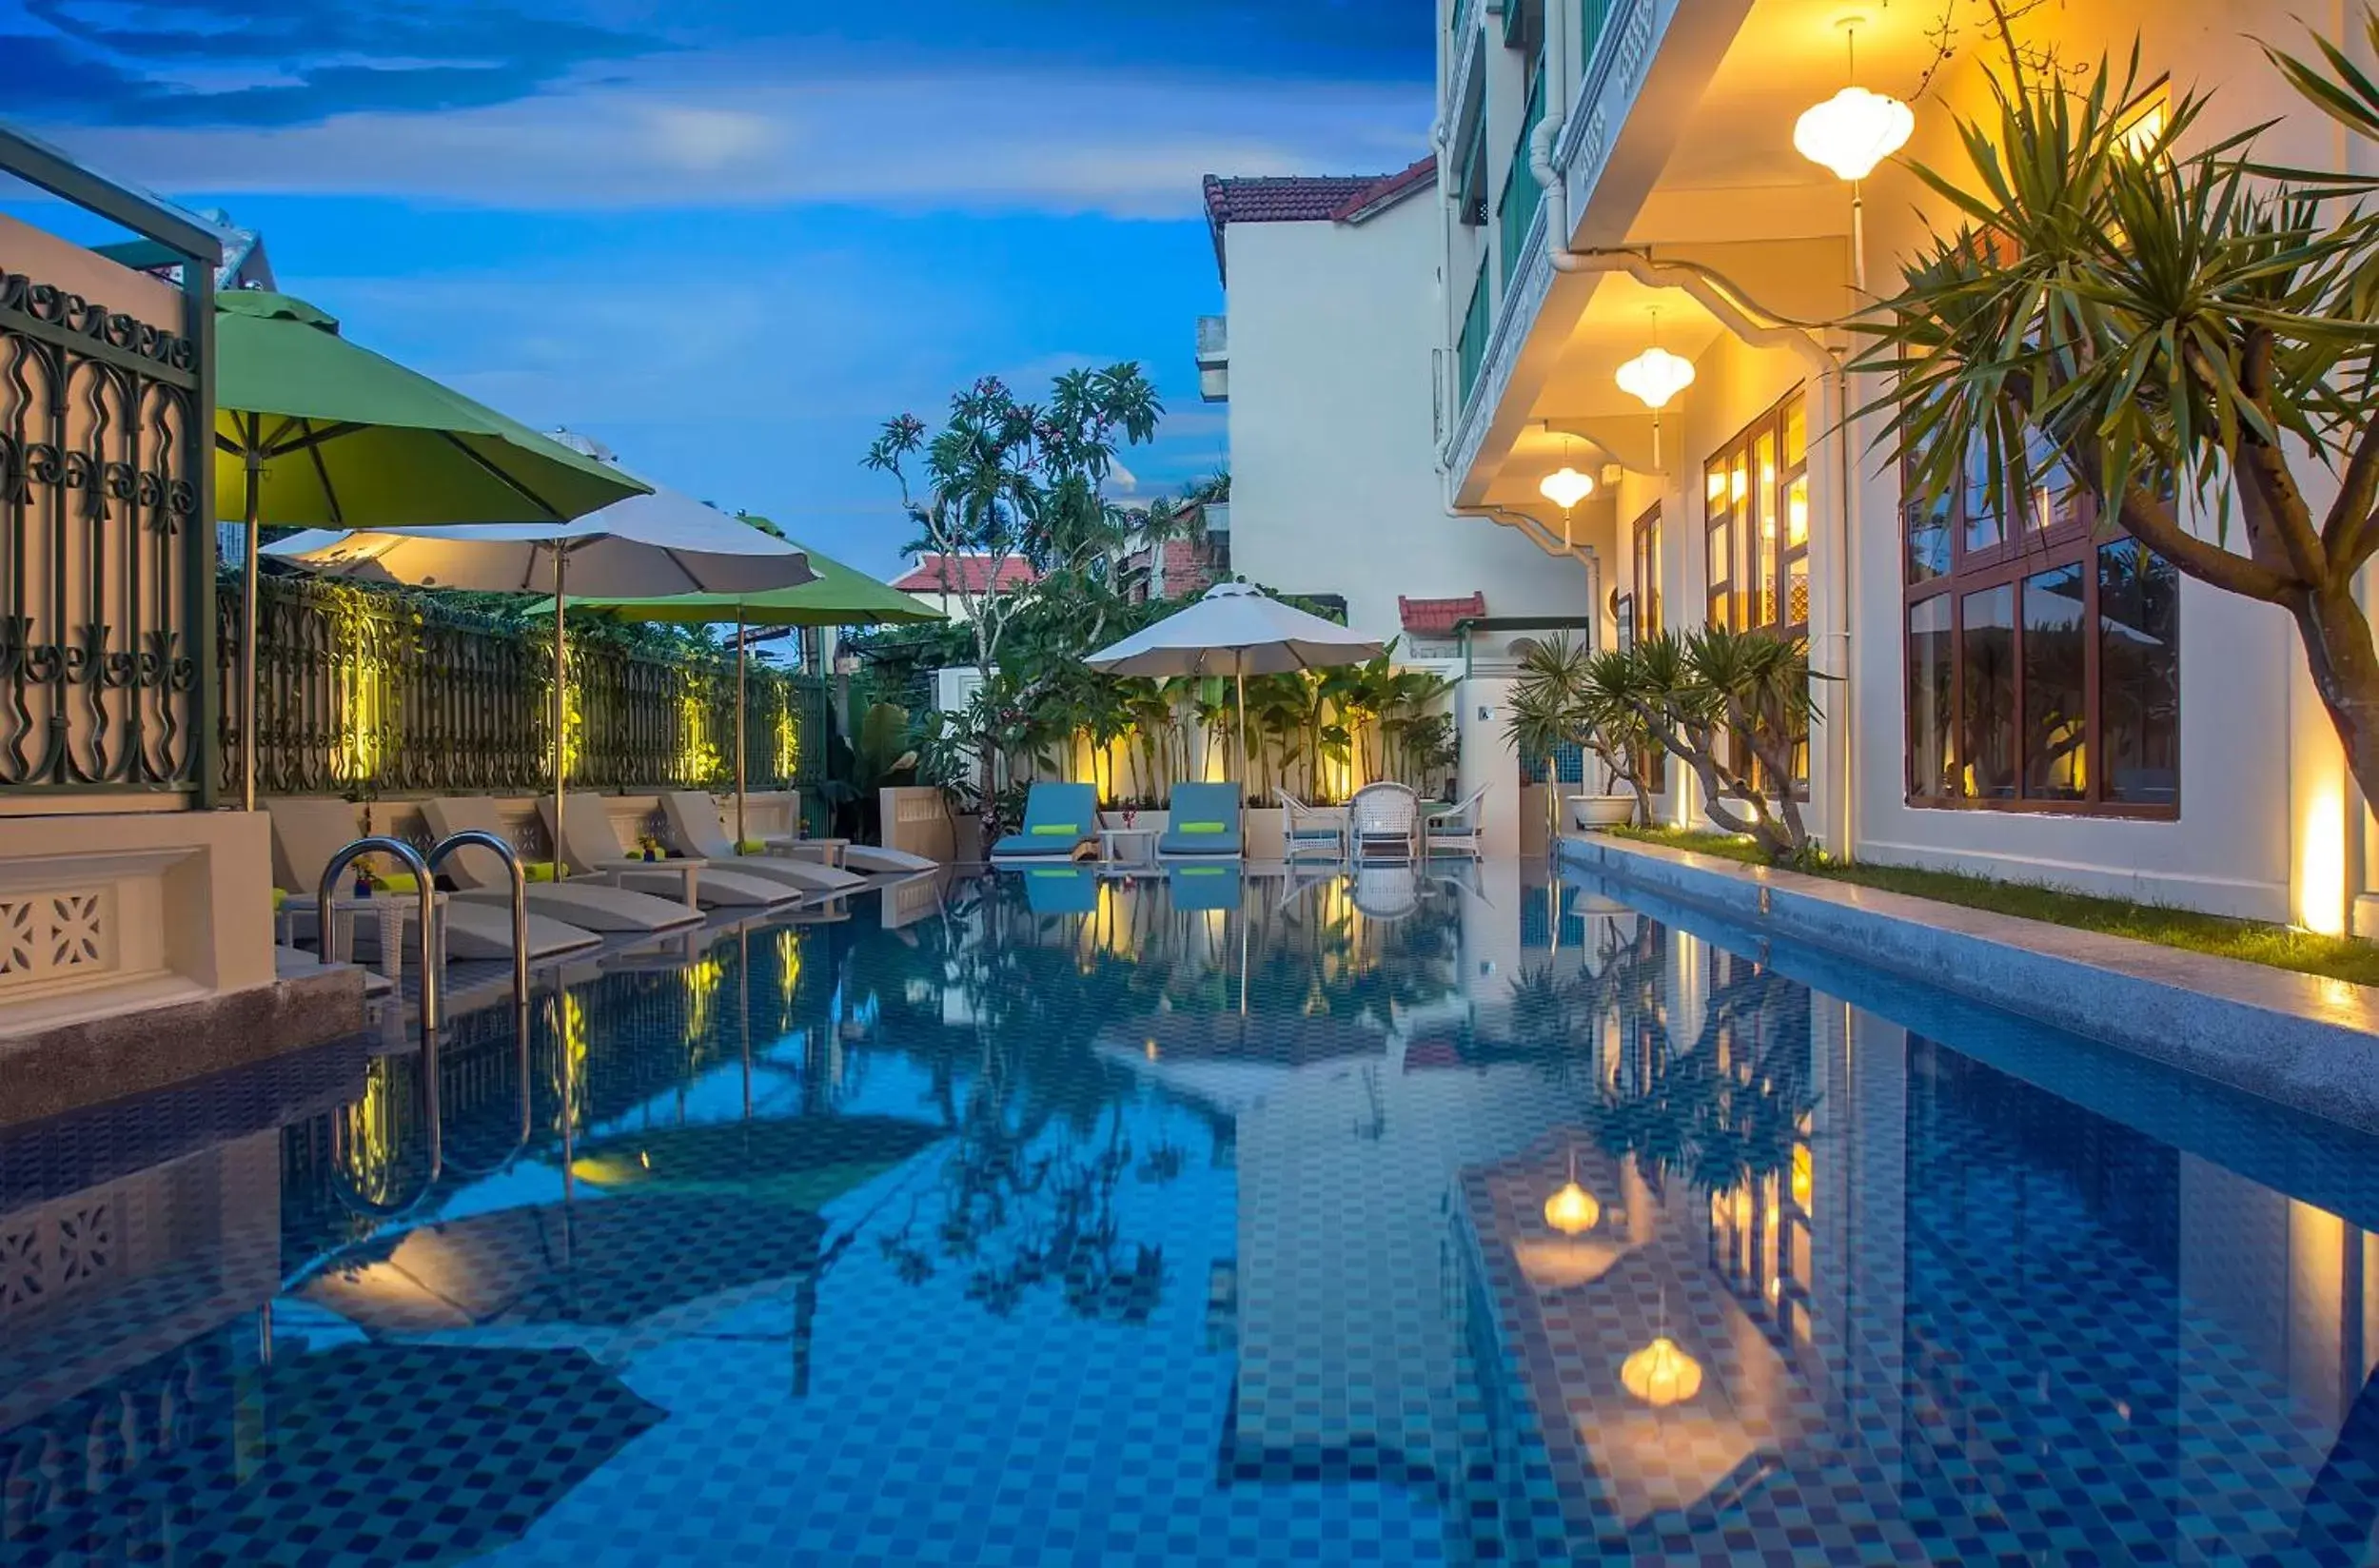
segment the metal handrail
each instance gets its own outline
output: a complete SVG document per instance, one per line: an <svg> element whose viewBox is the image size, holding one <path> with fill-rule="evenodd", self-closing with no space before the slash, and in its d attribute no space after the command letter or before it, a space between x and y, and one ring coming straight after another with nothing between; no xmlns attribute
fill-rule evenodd
<svg viewBox="0 0 2379 1568"><path fill-rule="evenodd" d="M406 866L416 880L418 963L422 988L422 1067L429 1163L423 1197L435 1186L442 1171L442 1137L438 1076L439 982L433 937L435 896L429 866L418 850L403 840L379 835L364 837L349 844L329 858L317 888L318 955L325 965L340 962L336 896L339 878L355 860L366 853L388 853ZM335 1145L338 1125L334 1119L333 1133Z"/></svg>
<svg viewBox="0 0 2379 1568"><path fill-rule="evenodd" d="M530 1010L530 956L527 933L526 874L517 848L500 835L481 830L463 830L440 840L425 855L425 866L431 873L456 850L476 847L491 851L504 863L510 882L513 934L513 976L520 1122L518 1140L506 1162L525 1148L533 1136L534 1112L531 1088Z"/></svg>
<svg viewBox="0 0 2379 1568"><path fill-rule="evenodd" d="M433 925L436 901L429 866L420 852L407 842L386 836L370 836L355 840L332 856L323 872L317 889L317 915L320 932L319 952L324 964L339 962L335 897L338 881L348 867L363 854L387 853L404 864L415 878L419 907L418 940L420 971L422 975L422 1016L425 1041L432 1041L439 1024L438 1001L439 978L434 961Z"/></svg>

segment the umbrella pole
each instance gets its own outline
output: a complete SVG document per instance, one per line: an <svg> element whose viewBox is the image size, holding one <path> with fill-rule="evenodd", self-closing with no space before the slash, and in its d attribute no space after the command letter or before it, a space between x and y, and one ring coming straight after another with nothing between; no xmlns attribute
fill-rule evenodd
<svg viewBox="0 0 2379 1568"><path fill-rule="evenodd" d="M241 693L240 728L242 811L253 813L257 805L257 721L258 706L257 644L260 615L258 583L262 455L257 443L256 416L250 416L247 436L244 443L245 487L244 565L242 589Z"/></svg>
<svg viewBox="0 0 2379 1568"><path fill-rule="evenodd" d="M736 719L735 725L736 841L738 853L746 840L746 697L747 633L745 609L739 599L737 606L737 651Z"/></svg>
<svg viewBox="0 0 2379 1568"><path fill-rule="evenodd" d="M566 547L562 541L555 540L554 668L553 673L553 830L554 875L558 881L563 874L561 842L567 761L566 739L566 686L567 671L565 619Z"/></svg>

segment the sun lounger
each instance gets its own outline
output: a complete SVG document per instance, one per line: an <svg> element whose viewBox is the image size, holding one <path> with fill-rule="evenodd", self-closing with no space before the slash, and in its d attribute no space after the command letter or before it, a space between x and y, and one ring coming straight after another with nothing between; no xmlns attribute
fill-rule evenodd
<svg viewBox="0 0 2379 1568"><path fill-rule="evenodd" d="M1234 783L1178 783L1173 786L1169 810L1169 831L1158 840L1157 853L1161 859L1238 859L1244 854L1239 787Z"/></svg>
<svg viewBox="0 0 2379 1568"><path fill-rule="evenodd" d="M293 899L310 900L317 892L322 872L340 851L363 834L355 811L347 801L330 798L284 797L267 803L274 845L276 882L290 884ZM444 906L445 948L450 959L509 959L513 945L507 894L504 908L450 896ZM532 911L526 925L531 958L535 962L600 944L595 931ZM358 921L359 945L377 947L376 922Z"/></svg>
<svg viewBox="0 0 2379 1568"><path fill-rule="evenodd" d="M1090 784L1042 782L1031 785L1022 829L997 841L990 856L994 865L1071 860L1082 846L1095 841L1097 826L1097 800L1095 789Z"/></svg>
<svg viewBox="0 0 2379 1568"><path fill-rule="evenodd" d="M855 844L846 847L843 853L843 864L846 869L872 875L920 875L940 870L939 863L923 856L885 847Z"/></svg>
<svg viewBox="0 0 2379 1568"><path fill-rule="evenodd" d="M700 922L700 911L683 903L586 879L558 880L532 881L526 892L530 911L598 932L660 931ZM448 857L441 869L455 885L454 901L509 906L509 879L500 860L493 851L463 847ZM484 797L442 797L424 802L421 809L434 835L442 838L468 829L501 833L501 820L494 802Z"/></svg>
<svg viewBox="0 0 2379 1568"><path fill-rule="evenodd" d="M1180 862L1170 867L1168 874L1173 908L1178 911L1238 911L1242 903L1242 875L1236 864Z"/></svg>
<svg viewBox="0 0 2379 1568"><path fill-rule="evenodd" d="M728 868L735 876L766 878L801 893L833 897L865 889L865 877L820 864L761 853L738 855L737 845L728 837L711 795L699 791L666 792L660 799L673 845L685 853L707 860L712 866ZM791 843L780 839L761 843ZM714 873L704 871L705 881Z"/></svg>
<svg viewBox="0 0 2379 1568"><path fill-rule="evenodd" d="M1096 911L1100 882L1094 870L1072 866L1028 865L1020 870L1029 908L1036 914L1087 914Z"/></svg>
<svg viewBox="0 0 2379 1568"><path fill-rule="evenodd" d="M642 861L628 853L600 795L581 792L565 795L560 824L553 823L551 801L541 801L540 810L560 849L560 858L573 874L600 874L625 888L654 895L680 897L690 870L694 880L694 897L702 909L762 909L795 900L800 891L779 881L767 880L726 870L703 857L659 864Z"/></svg>

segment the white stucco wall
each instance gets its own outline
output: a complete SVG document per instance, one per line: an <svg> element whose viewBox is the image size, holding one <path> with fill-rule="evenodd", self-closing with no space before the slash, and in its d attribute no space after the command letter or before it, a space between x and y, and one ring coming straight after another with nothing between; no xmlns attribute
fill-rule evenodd
<svg viewBox="0 0 2379 1568"><path fill-rule="evenodd" d="M1233 570L1277 591L1344 595L1353 626L1386 638L1401 630L1396 598L1485 594L1490 615L1579 614L1588 607L1584 569L1555 561L1516 533L1445 514L1433 450L1432 351L1440 345L1441 206L1434 190L1422 192L1365 224L1240 224L1227 229L1231 393L1229 421L1233 493Z"/></svg>

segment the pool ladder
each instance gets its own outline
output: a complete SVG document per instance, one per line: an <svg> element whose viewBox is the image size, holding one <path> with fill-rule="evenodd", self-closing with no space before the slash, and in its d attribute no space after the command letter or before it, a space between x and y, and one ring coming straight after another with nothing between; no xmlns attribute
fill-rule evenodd
<svg viewBox="0 0 2379 1568"><path fill-rule="evenodd" d="M317 918L320 958L325 965L341 962L334 899L340 878L358 858L368 853L387 853L404 865L416 883L418 970L421 976L422 1073L429 1159L426 1191L439 1180L444 1168L438 1045L442 982L433 925L436 915L435 872L451 853L465 847L490 850L504 863L510 884L513 943L513 993L519 1092L519 1130L514 1154L526 1147L533 1133L533 1111L529 1032L530 958L527 935L526 873L518 851L500 835L470 829L440 840L424 854L408 842L382 834L356 839L331 857L317 887Z"/></svg>

